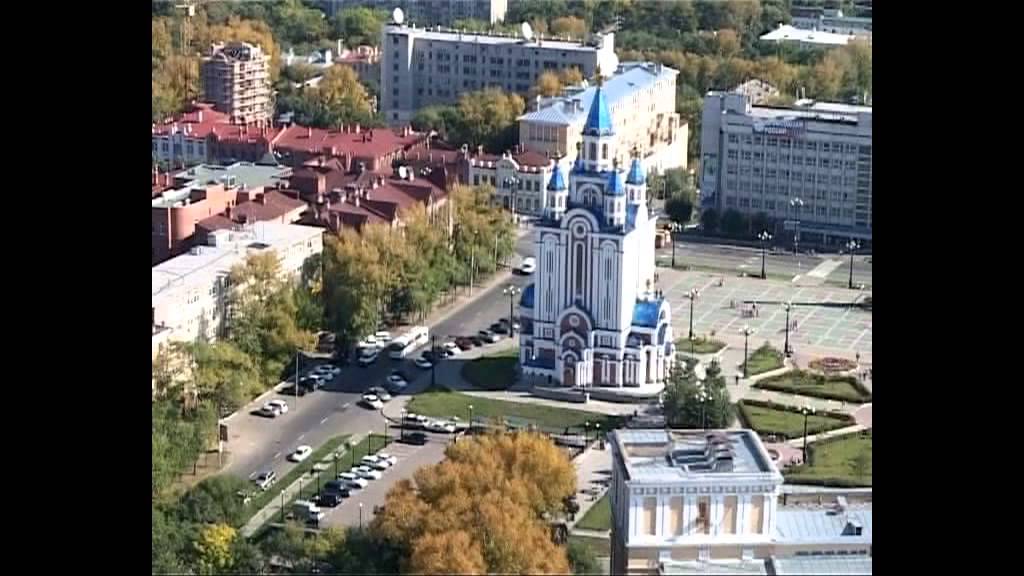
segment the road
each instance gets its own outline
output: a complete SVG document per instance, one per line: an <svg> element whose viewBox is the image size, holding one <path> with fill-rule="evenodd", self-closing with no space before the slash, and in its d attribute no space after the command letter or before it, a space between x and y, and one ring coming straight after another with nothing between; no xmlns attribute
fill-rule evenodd
<svg viewBox="0 0 1024 576"><path fill-rule="evenodd" d="M246 479L263 470L274 470L280 478L294 466L285 459L297 445L306 444L315 448L336 435L371 432L384 433L384 425L381 415L360 405L359 401L362 391L371 386L383 384L388 374L397 367L416 378L404 395L413 395L429 385L429 371L418 370L409 359L395 361L383 354L371 367L346 366L339 376L321 390L300 398L272 394L243 408L228 421L229 439L226 448L229 453L229 462L223 471ZM431 335L437 335L439 344L450 336L473 334L508 314L508 297L501 293L508 282L495 286L459 308L447 318L431 327ZM285 398L290 408L288 413L272 420L249 413L271 398ZM520 258L533 254L531 234L517 241L516 250ZM512 275L510 282L521 288L530 282L530 277Z"/></svg>
<svg viewBox="0 0 1024 576"><path fill-rule="evenodd" d="M744 271L754 275L759 275L761 270L761 250L757 248L716 244L691 243L676 240L676 266L688 265L698 268L720 270L724 272L738 273ZM833 261L834 268L827 273L826 280L830 282L846 283L849 275L849 256L837 254L795 255L791 252L767 253L765 260L766 273L770 276L783 276L789 278L807 274L827 260ZM872 267L869 256L858 256L854 255L854 283L871 286L872 281ZM660 262L670 263L673 249L669 246L656 251Z"/></svg>

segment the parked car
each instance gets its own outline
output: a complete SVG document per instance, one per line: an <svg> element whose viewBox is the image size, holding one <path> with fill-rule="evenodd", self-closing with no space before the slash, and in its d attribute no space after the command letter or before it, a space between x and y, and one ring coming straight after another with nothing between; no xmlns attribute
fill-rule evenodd
<svg viewBox="0 0 1024 576"><path fill-rule="evenodd" d="M390 460L382 459L375 455L366 455L361 460L361 465L377 470L385 470L391 466Z"/></svg>
<svg viewBox="0 0 1024 576"><path fill-rule="evenodd" d="M339 473L339 480L341 480L351 489L362 489L368 487L368 481L352 472Z"/></svg>
<svg viewBox="0 0 1024 576"><path fill-rule="evenodd" d="M369 480L378 480L382 478L381 472L373 469L367 466L359 466L353 469L354 473L361 478Z"/></svg>
<svg viewBox="0 0 1024 576"><path fill-rule="evenodd" d="M375 349L379 348L379 344L375 336L376 335L368 335L362 340L357 344L357 347L363 349Z"/></svg>
<svg viewBox="0 0 1024 576"><path fill-rule="evenodd" d="M406 389L408 385L408 381L388 381L384 384L388 390L394 394L401 393Z"/></svg>
<svg viewBox="0 0 1024 576"><path fill-rule="evenodd" d="M256 411L257 414L264 417L273 418L277 417L280 413L279 410L269 403L266 403Z"/></svg>
<svg viewBox="0 0 1024 576"><path fill-rule="evenodd" d="M499 320L499 324L507 328L509 326L509 322L508 318L503 318ZM515 331L520 330L520 325L518 321L514 321L512 325Z"/></svg>
<svg viewBox="0 0 1024 576"><path fill-rule="evenodd" d="M387 380L389 384L407 385L408 381L404 374L398 371L394 371L389 375Z"/></svg>
<svg viewBox="0 0 1024 576"><path fill-rule="evenodd" d="M323 364L318 366L314 369L313 373L321 375L328 380L331 380L341 374L341 369L337 367L330 364Z"/></svg>
<svg viewBox="0 0 1024 576"><path fill-rule="evenodd" d="M434 432L451 434L455 432L455 424L442 420L430 420L424 424L424 429L428 431Z"/></svg>
<svg viewBox="0 0 1024 576"><path fill-rule="evenodd" d="M360 354L358 362L359 366L364 367L368 366L374 363L378 359L379 355L379 351L375 348L371 350L364 349L362 354Z"/></svg>
<svg viewBox="0 0 1024 576"><path fill-rule="evenodd" d="M490 331L496 334L501 334L503 335L509 332L507 324L501 321L493 323L490 327Z"/></svg>
<svg viewBox="0 0 1024 576"><path fill-rule="evenodd" d="M379 410L383 408L383 403L376 395L372 394L363 394L362 401L364 405L375 410Z"/></svg>
<svg viewBox="0 0 1024 576"><path fill-rule="evenodd" d="M293 384L288 387L281 389L279 393L286 396L296 396L302 397L311 391L303 386L298 386L298 391L296 394L296 385Z"/></svg>
<svg viewBox="0 0 1024 576"><path fill-rule="evenodd" d="M409 429L422 428L430 419L425 416L419 415L412 413L407 413L404 418L402 424L404 428Z"/></svg>
<svg viewBox="0 0 1024 576"><path fill-rule="evenodd" d="M471 339L466 337L457 337L454 342L460 350L464 351L472 349L474 345Z"/></svg>
<svg viewBox="0 0 1024 576"><path fill-rule="evenodd" d="M308 458L312 453L313 449L307 445L301 445L296 448L294 452L289 455L288 459L294 462L301 462Z"/></svg>
<svg viewBox="0 0 1024 576"><path fill-rule="evenodd" d="M267 401L267 405L273 406L280 414L284 414L289 411L289 407L286 401L283 399L277 398L279 399L273 399L268 402Z"/></svg>
<svg viewBox="0 0 1024 576"><path fill-rule="evenodd" d="M495 343L501 340L501 336L490 330L482 330L479 332L479 336L484 343Z"/></svg>
<svg viewBox="0 0 1024 576"><path fill-rule="evenodd" d="M293 503L292 510L294 515L301 520L308 522L316 523L323 519L324 514L317 504L305 500L298 500Z"/></svg>
<svg viewBox="0 0 1024 576"><path fill-rule="evenodd" d="M526 275L533 274L536 269L536 259L533 257L525 257L522 262L519 270L521 274Z"/></svg>
<svg viewBox="0 0 1024 576"><path fill-rule="evenodd" d="M422 357L417 357L414 361L415 366L421 369L430 369L434 366L432 362L426 358L421 356Z"/></svg>
<svg viewBox="0 0 1024 576"><path fill-rule="evenodd" d="M349 497L350 491L344 480L337 479L328 481L323 487L323 491L338 494L341 498Z"/></svg>
<svg viewBox="0 0 1024 576"><path fill-rule="evenodd" d="M342 503L343 498L338 492L321 491L316 499L318 505L332 508Z"/></svg>
<svg viewBox="0 0 1024 576"><path fill-rule="evenodd" d="M479 334L468 337L468 339L472 342L473 346L478 347L482 346L486 343L483 337Z"/></svg>
<svg viewBox="0 0 1024 576"><path fill-rule="evenodd" d="M276 483L277 478L275 471L270 470L259 473L253 480L257 487L264 491L266 491Z"/></svg>
<svg viewBox="0 0 1024 576"><path fill-rule="evenodd" d="M419 432L410 432L399 437L399 442L412 445L423 445L427 443L428 439L425 433Z"/></svg>
<svg viewBox="0 0 1024 576"><path fill-rule="evenodd" d="M375 341L379 344L385 344L391 341L392 337L389 331L377 331L374 335Z"/></svg>
<svg viewBox="0 0 1024 576"><path fill-rule="evenodd" d="M379 460L385 460L389 462L392 467L396 464L398 460L395 456L385 452L378 452L376 455Z"/></svg>
<svg viewBox="0 0 1024 576"><path fill-rule="evenodd" d="M461 349L459 345L454 341L450 341L443 344L443 348L447 351L456 354L461 353Z"/></svg>
<svg viewBox="0 0 1024 576"><path fill-rule="evenodd" d="M375 386L368 389L367 392L371 394L375 395L383 402L389 402L392 398L391 394L383 388L378 386Z"/></svg>

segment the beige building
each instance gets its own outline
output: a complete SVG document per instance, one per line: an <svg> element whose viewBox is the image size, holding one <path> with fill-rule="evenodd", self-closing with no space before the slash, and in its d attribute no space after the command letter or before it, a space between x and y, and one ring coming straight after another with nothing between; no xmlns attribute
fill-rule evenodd
<svg viewBox="0 0 1024 576"><path fill-rule="evenodd" d="M750 430L707 431L691 430L635 430L617 430L610 434L613 465L609 497L612 510L611 567L612 574L780 574L803 570L815 574L871 572L871 516L870 491L840 491L824 488L802 488L793 498L783 485L783 478L757 434Z"/></svg>
<svg viewBox="0 0 1024 576"><path fill-rule="evenodd" d="M613 119L621 165L626 166L629 155L635 150L639 151L644 170L648 173L687 167L688 125L682 122L675 110L676 79L678 71L656 63L627 62L618 66L614 75L604 81L602 88ZM561 97L537 100L532 111L519 118L520 142L524 149L550 154L555 157L575 156L596 87L585 86L569 87Z"/></svg>
<svg viewBox="0 0 1024 576"><path fill-rule="evenodd" d="M545 207L549 206L547 186L556 162L546 155L531 151L516 150L499 156L480 153L467 159L469 181L473 186L489 184L495 187L493 203L507 209L515 202L517 214L540 217Z"/></svg>
<svg viewBox="0 0 1024 576"><path fill-rule="evenodd" d="M239 42L232 42L227 44L219 43L212 46L211 56L203 60L202 75L204 100L214 103L216 109L229 115L231 123L244 124L260 122L269 122L272 114L271 99L271 87L269 69L270 57L257 45Z"/></svg>

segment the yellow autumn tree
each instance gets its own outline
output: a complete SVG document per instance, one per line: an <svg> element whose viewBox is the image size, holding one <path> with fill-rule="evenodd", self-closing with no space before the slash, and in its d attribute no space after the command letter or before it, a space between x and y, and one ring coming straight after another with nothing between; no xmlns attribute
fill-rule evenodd
<svg viewBox="0 0 1024 576"><path fill-rule="evenodd" d="M231 568L233 558L231 549L237 534L235 529L228 525L219 523L205 526L200 531L198 537L193 544L196 550L199 570L201 574L214 574L221 573Z"/></svg>

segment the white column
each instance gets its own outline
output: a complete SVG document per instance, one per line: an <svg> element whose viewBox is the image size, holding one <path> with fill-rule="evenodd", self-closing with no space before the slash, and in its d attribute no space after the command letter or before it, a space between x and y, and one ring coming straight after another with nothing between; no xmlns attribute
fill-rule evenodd
<svg viewBox="0 0 1024 576"><path fill-rule="evenodd" d="M616 376L616 384L620 389L623 385L624 375L624 369L625 361L618 361L614 363L614 369Z"/></svg>
<svg viewBox="0 0 1024 576"><path fill-rule="evenodd" d="M665 524L667 519L666 509L668 503L664 496L660 495L657 497L656 518L656 536L660 537L664 537L668 532L667 528Z"/></svg>
<svg viewBox="0 0 1024 576"><path fill-rule="evenodd" d="M684 509L683 520L684 524L683 535L689 535L693 534L693 526L692 526L697 514L697 496L685 496L684 499L683 511Z"/></svg>
<svg viewBox="0 0 1024 576"><path fill-rule="evenodd" d="M770 535L772 534L775 523L775 517L777 502L777 498L773 495L765 495L765 534Z"/></svg>
<svg viewBox="0 0 1024 576"><path fill-rule="evenodd" d="M710 520L712 524L710 532L711 534L716 536L722 533L721 523L723 512L724 504L722 496L718 495L719 496L712 496L710 502Z"/></svg>
<svg viewBox="0 0 1024 576"><path fill-rule="evenodd" d="M629 509L630 519L628 533L629 537L635 537L638 533L638 528L640 521L640 512L638 498L631 495L629 501Z"/></svg>
<svg viewBox="0 0 1024 576"><path fill-rule="evenodd" d="M750 503L751 499L749 494L745 495L740 495L737 500L737 529L736 533L740 535L749 533L747 528Z"/></svg>

